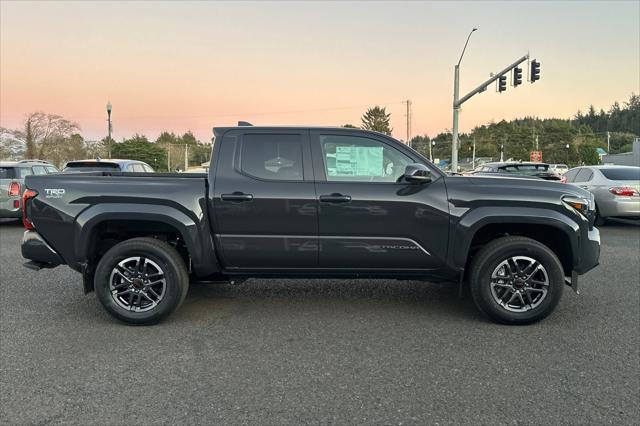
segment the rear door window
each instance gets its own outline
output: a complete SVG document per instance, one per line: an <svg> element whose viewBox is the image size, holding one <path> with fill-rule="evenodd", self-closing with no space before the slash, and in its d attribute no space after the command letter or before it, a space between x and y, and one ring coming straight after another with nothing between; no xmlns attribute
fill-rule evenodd
<svg viewBox="0 0 640 426"><path fill-rule="evenodd" d="M302 144L301 136L294 134L248 134L243 137L240 166L243 173L260 179L273 180L303 181L303 167Z"/></svg>
<svg viewBox="0 0 640 426"><path fill-rule="evenodd" d="M633 168L610 168L600 169L601 173L609 180L625 181L636 181L640 180L640 167L636 168Z"/></svg>
<svg viewBox="0 0 640 426"><path fill-rule="evenodd" d="M575 182L586 182L590 181L593 175L593 173L589 168L584 168L580 170L580 171L577 175L574 181Z"/></svg>
<svg viewBox="0 0 640 426"><path fill-rule="evenodd" d="M142 164L137 163L133 165L133 168L136 173L137 172L141 173L145 172L144 168L143 168Z"/></svg>
<svg viewBox="0 0 640 426"><path fill-rule="evenodd" d="M34 166L32 167L34 175L42 175L47 174L47 172L44 166Z"/></svg>
<svg viewBox="0 0 640 426"><path fill-rule="evenodd" d="M52 166L45 166L46 170L49 174L53 173L57 173L58 171L58 169Z"/></svg>
<svg viewBox="0 0 640 426"><path fill-rule="evenodd" d="M567 182L573 182L576 176L581 169L572 169L565 173L565 177Z"/></svg>

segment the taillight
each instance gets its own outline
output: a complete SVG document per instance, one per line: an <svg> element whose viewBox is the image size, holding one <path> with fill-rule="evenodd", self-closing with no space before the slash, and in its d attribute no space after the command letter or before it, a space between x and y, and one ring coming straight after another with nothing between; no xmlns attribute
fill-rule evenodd
<svg viewBox="0 0 640 426"><path fill-rule="evenodd" d="M640 193L635 189L631 187L613 187L608 190L613 194L617 196L640 196Z"/></svg>
<svg viewBox="0 0 640 426"><path fill-rule="evenodd" d="M26 189L22 196L22 219L24 227L28 230L33 230L34 226L32 222L28 219L27 214L27 201L37 196L39 194L35 191L30 189Z"/></svg>
<svg viewBox="0 0 640 426"><path fill-rule="evenodd" d="M11 182L8 188L8 196L10 197L15 196L19 196L20 194L20 183L18 182L12 181L14 182Z"/></svg>

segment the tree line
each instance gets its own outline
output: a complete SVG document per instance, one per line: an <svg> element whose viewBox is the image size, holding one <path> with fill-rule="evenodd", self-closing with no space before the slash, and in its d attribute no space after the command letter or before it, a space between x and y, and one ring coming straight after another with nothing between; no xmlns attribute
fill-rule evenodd
<svg viewBox="0 0 640 426"><path fill-rule="evenodd" d="M473 128L471 132L460 134L460 161L472 158L475 144L475 157L498 160L502 152L503 159L528 160L530 151L539 150L543 152L543 161L551 163L566 163L571 166L582 164L599 164L598 148L615 153L631 151L632 141L640 135L640 97L632 93L629 99L621 105L616 101L606 112L602 109L597 113L592 105L584 115L579 111L570 119L544 119L529 117L507 121L494 122ZM155 141L150 141L146 136L137 134L132 137L118 142L107 137L91 144L82 137L79 125L58 115L35 112L26 116L21 129L10 132L26 142L24 158L45 159L60 167L68 160L101 157L125 158L144 161L159 171L184 169L184 154L186 149L189 165L198 165L209 160L211 145L200 142L190 131L180 135L164 130ZM432 137L425 135L413 137L410 143L412 147L427 157L449 161L451 153L452 134L447 130ZM361 119L361 128L391 135L390 115L385 107L375 106L366 110ZM0 148L0 157L6 157L7 153ZM356 128L350 124L346 124L342 127Z"/></svg>
<svg viewBox="0 0 640 426"><path fill-rule="evenodd" d="M607 112L601 110L597 114L593 106L589 106L589 112L584 116L580 111L572 119L544 119L529 117L507 121L494 122L473 128L471 132L460 135L460 147L459 154L461 160L473 158L473 145L475 144L475 158L484 157L499 161L501 152L504 159L529 161L529 152L537 150L542 151L544 163L566 163L570 166L599 164L598 148L613 154L631 151L634 139L640 136L640 97L632 93L628 101L621 105L616 101ZM452 137L451 132L442 132L433 137L426 135L413 137L410 145L428 158L430 145L434 159L450 160Z"/></svg>
<svg viewBox="0 0 640 426"><path fill-rule="evenodd" d="M211 145L200 142L190 130L180 136L172 132L163 131L155 141L150 141L146 136L137 134L132 137L117 142L106 137L99 141L86 141L81 134L79 125L58 115L41 112L35 112L26 115L22 128L9 131L3 128L4 132L11 134L17 139L24 141L25 147L23 158L30 159L44 159L59 167L72 160L92 158L123 158L144 161L159 171L185 170L185 149L187 153L187 160L190 166L197 166L209 160ZM0 146L0 158L8 157L10 153L2 151Z"/></svg>

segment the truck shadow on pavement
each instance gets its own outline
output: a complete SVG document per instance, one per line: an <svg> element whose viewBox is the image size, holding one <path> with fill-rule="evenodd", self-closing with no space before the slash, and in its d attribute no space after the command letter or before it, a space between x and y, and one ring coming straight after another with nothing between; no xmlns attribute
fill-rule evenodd
<svg viewBox="0 0 640 426"><path fill-rule="evenodd" d="M434 283L419 281L364 279L355 280L305 279L250 279L240 285L192 283L186 300L182 307L176 312L176 316L196 314L223 308L231 315L242 315L252 311L255 315L286 311L294 312L307 311L329 313L333 311L347 311L365 313L375 313L403 311L415 313L419 311L430 316L446 317L476 321L482 317L476 309L466 287L462 298L459 297L457 283Z"/></svg>

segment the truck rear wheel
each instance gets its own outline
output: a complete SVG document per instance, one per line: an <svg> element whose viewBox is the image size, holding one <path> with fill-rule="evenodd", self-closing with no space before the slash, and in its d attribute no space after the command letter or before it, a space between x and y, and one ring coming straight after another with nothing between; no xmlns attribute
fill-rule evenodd
<svg viewBox="0 0 640 426"><path fill-rule="evenodd" d="M140 325L157 323L174 311L183 301L188 291L189 277L183 260L176 250L165 242L152 238L135 238L116 244L101 258L97 266L94 280L96 295L103 306L112 316L126 323Z"/></svg>
<svg viewBox="0 0 640 426"><path fill-rule="evenodd" d="M532 239L524 237L503 237L491 242L478 252L471 265L470 284L472 297L479 310L495 321L508 324L527 324L541 320L552 312L561 298L564 285L564 275L562 266L554 252L544 245Z"/></svg>

